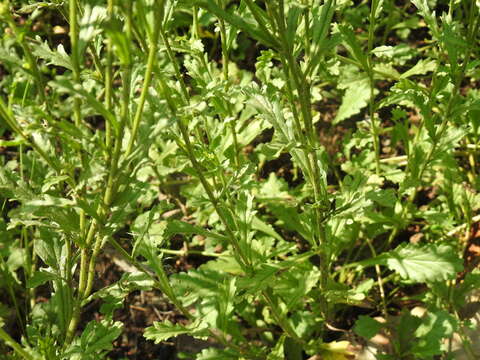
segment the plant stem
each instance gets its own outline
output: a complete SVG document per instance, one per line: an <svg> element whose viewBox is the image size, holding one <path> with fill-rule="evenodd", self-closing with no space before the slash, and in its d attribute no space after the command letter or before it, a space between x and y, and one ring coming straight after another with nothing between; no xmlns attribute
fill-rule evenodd
<svg viewBox="0 0 480 360"><path fill-rule="evenodd" d="M131 60L127 64L122 64L122 82L123 86L122 90L121 117L118 130L115 136L115 140L112 159L111 160L108 178L102 206L99 210L100 216L107 217L117 191L119 176L118 171L125 128L129 120L130 87L131 81ZM95 276L95 267L96 259L104 243L103 238L98 232L97 234L88 268L88 277L83 298L89 296L93 285L93 280ZM129 1L126 19L126 29L127 37L131 42L132 36L132 2Z"/></svg>
<svg viewBox="0 0 480 360"><path fill-rule="evenodd" d="M125 153L125 157L127 157L131 154L136 139L139 126L141 120L146 99L150 85L152 79L155 62L157 58L158 40L160 29L162 19L157 19L155 22L152 36L151 36L147 63L147 67L145 71L144 80L140 97L134 117L133 122L130 139Z"/></svg>
<svg viewBox="0 0 480 360"><path fill-rule="evenodd" d="M105 86L105 106L108 111L112 111L113 91L113 44L112 40L109 36L107 39L106 54L106 62L104 82ZM105 145L107 153L107 161L109 161L109 150L111 147L112 135L112 131L110 122L105 120ZM108 0L107 7L107 13L110 20L113 20L114 0Z"/></svg>
<svg viewBox="0 0 480 360"><path fill-rule="evenodd" d="M368 64L368 69L366 69L368 74L370 85L370 94L369 109L371 130L374 148L375 156L375 164L376 174L379 175L380 173L380 153L379 134L379 130L377 124L375 113L375 98L374 89L375 87L373 59L372 53L374 37L374 32L376 24L376 14L379 4L379 0L372 0L369 19L368 38L367 60Z"/></svg>
<svg viewBox="0 0 480 360"><path fill-rule="evenodd" d="M80 58L78 43L79 39L79 35L77 13L77 0L69 0L69 21L70 31L69 31L71 46L71 56L73 71L73 79L76 84L81 84L80 73L80 65L79 56ZM74 122L78 129L81 123L81 100L75 96L74 101Z"/></svg>

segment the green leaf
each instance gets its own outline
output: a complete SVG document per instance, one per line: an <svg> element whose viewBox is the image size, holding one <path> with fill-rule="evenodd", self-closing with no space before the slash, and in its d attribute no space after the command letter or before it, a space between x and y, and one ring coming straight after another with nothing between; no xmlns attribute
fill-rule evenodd
<svg viewBox="0 0 480 360"><path fill-rule="evenodd" d="M96 355L101 353L102 351L111 350L113 347L112 343L121 333L123 325L120 321L113 322L105 320L101 320L100 322L93 320L88 323L85 329L82 333L80 340L79 348L76 349L84 355Z"/></svg>
<svg viewBox="0 0 480 360"><path fill-rule="evenodd" d="M395 194L395 190L391 189L375 189L377 190L368 191L370 192L366 193L366 198L371 200L377 203L382 206L389 207L394 207L396 203L397 199Z"/></svg>
<svg viewBox="0 0 480 360"><path fill-rule="evenodd" d="M142 272L128 272L123 274L120 280L109 286L105 287L91 295L91 296L84 300L85 305L93 299L101 299L103 303L100 308L100 312L108 317L109 316L113 316L113 311L118 308L121 307L128 294L136 290L149 291L153 288L154 282L150 276Z"/></svg>
<svg viewBox="0 0 480 360"><path fill-rule="evenodd" d="M332 124L337 124L342 121L358 113L365 107L366 107L370 98L370 87L368 79L365 79L353 82L346 90L342 99L342 103Z"/></svg>
<svg viewBox="0 0 480 360"><path fill-rule="evenodd" d="M398 272L403 278L418 282L432 282L451 279L455 278L456 274L463 269L462 261L456 253L450 246L444 245L434 246L436 245L429 245L420 247L409 243L408 245L399 247L390 253L386 263L389 268Z"/></svg>
<svg viewBox="0 0 480 360"><path fill-rule="evenodd" d="M167 227L167 222L161 219L160 215L165 205L161 204L146 212L137 216L131 228L135 238L135 242L132 253L134 255L138 253L147 258L149 261L154 262L157 260L157 249L164 243L168 236L164 234Z"/></svg>
<svg viewBox="0 0 480 360"><path fill-rule="evenodd" d="M196 234L217 239L224 242L228 242L228 238L220 234L210 231L204 229L204 228L190 224L186 222L178 220L174 220L169 222L165 234L167 236L171 236L175 234L184 234L191 235Z"/></svg>
<svg viewBox="0 0 480 360"><path fill-rule="evenodd" d="M252 294L256 294L268 287L272 284L275 276L281 269L279 266L271 264L261 264L255 271L253 276L242 278L238 281L238 286L243 289L247 289L248 293Z"/></svg>
<svg viewBox="0 0 480 360"><path fill-rule="evenodd" d="M56 185L65 181L69 179L69 176L65 175L60 175L62 176L54 176L47 178L42 186L42 190L41 188L42 193L46 192L54 185Z"/></svg>
<svg viewBox="0 0 480 360"><path fill-rule="evenodd" d="M154 322L152 326L146 328L143 336L149 340L153 340L157 344L161 342L178 336L183 334L187 334L199 336L206 336L207 334L205 325L203 326L198 322L185 326L178 324L173 324L168 319L163 322Z"/></svg>
<svg viewBox="0 0 480 360"><path fill-rule="evenodd" d="M271 351L267 356L266 360L282 360L285 358L284 349L284 345L286 337L284 333L277 342L274 347Z"/></svg>
<svg viewBox="0 0 480 360"><path fill-rule="evenodd" d="M335 11L335 2L332 0L327 0L323 5L318 8L316 7L312 10L315 12L319 9L319 14L314 14L312 21L313 21L312 30L312 43L315 49L314 52L319 56L323 51L325 46L325 42L333 15Z"/></svg>
<svg viewBox="0 0 480 360"><path fill-rule="evenodd" d="M51 2L39 1L41 2L36 2L33 4L25 5L20 8L15 12L22 14L29 14L35 11L36 10L46 8L57 8L62 5L60 4L55 2Z"/></svg>
<svg viewBox="0 0 480 360"><path fill-rule="evenodd" d="M35 288L49 281L55 280L60 278L57 275L50 272L44 271L36 271L27 281L27 288Z"/></svg>
<svg viewBox="0 0 480 360"><path fill-rule="evenodd" d="M128 38L126 33L123 28L123 23L117 19L113 19L105 23L105 29L107 33L113 44L113 49L116 56L119 60L120 64L124 66L129 66L131 63L131 43Z"/></svg>
<svg viewBox="0 0 480 360"><path fill-rule="evenodd" d="M385 265L390 269L396 271L404 279L416 282L425 282L430 283L438 281L453 279L459 271L463 268L462 264L463 262L452 248L447 245L438 245L430 244L423 246L418 246L411 243L406 245L401 245L394 250L375 258L360 263L366 265L373 265L378 264Z"/></svg>
<svg viewBox="0 0 480 360"><path fill-rule="evenodd" d="M123 325L120 321L116 321L100 320L102 321L91 320L87 325L83 331L81 336L75 339L72 343L66 350L62 357L74 360L94 360L103 358L104 352L112 349L113 347L112 342L121 334Z"/></svg>
<svg viewBox="0 0 480 360"><path fill-rule="evenodd" d="M451 337L458 326L458 320L452 315L445 311L439 311L433 312L429 311L422 319L422 324L415 330L415 334L418 338L418 340L413 347L412 352L414 352L418 357L427 358L442 354L442 340Z"/></svg>
<svg viewBox="0 0 480 360"><path fill-rule="evenodd" d="M442 17L442 30L440 36L440 40L445 48L447 52L449 61L451 68L451 76L453 76L452 80L455 81L455 77L459 68L459 60L462 53L466 54L469 47L466 41L461 37L461 33L460 29L459 24L453 22L449 17L444 14Z"/></svg>
<svg viewBox="0 0 480 360"><path fill-rule="evenodd" d="M429 59L420 59L415 65L408 70L401 74L400 78L405 79L411 76L418 75L423 75L429 72L436 71L434 70L438 67L436 61Z"/></svg>
<svg viewBox="0 0 480 360"><path fill-rule="evenodd" d="M286 38L290 48L293 49L295 45L294 43L295 37L298 31L297 26L298 28L298 23L301 13L302 15L303 8L299 6L299 4L293 3L288 11L286 22L287 23L286 32Z"/></svg>
<svg viewBox="0 0 480 360"><path fill-rule="evenodd" d="M271 225L266 223L256 216L254 216L251 224L252 228L259 231L264 233L280 241L283 241L283 239L274 229Z"/></svg>
<svg viewBox="0 0 480 360"><path fill-rule="evenodd" d="M54 231L43 227L39 229L40 237L35 239L34 248L35 252L45 264L58 271L61 267L62 250L62 246L61 241Z"/></svg>
<svg viewBox="0 0 480 360"><path fill-rule="evenodd" d="M146 328L143 336L149 340L153 340L157 344L163 341L165 341L171 338L176 337L183 334L190 334L190 329L179 324L172 324L168 319L163 322L154 322L152 326Z"/></svg>
<svg viewBox="0 0 480 360"><path fill-rule="evenodd" d="M434 37L434 38L438 39L440 34L440 33L437 22L436 17L435 11L431 11L430 9L429 2L428 0L412 0L411 2L418 8L420 15L424 17L424 19L428 26Z"/></svg>
<svg viewBox="0 0 480 360"><path fill-rule="evenodd" d="M69 70L73 70L73 66L71 60L69 56L66 52L62 44L59 44L56 51L51 50L47 42L42 42L41 38L38 35L36 39L40 44L32 46L32 51L34 55L46 61L46 65L53 65L58 66L69 69Z"/></svg>
<svg viewBox="0 0 480 360"><path fill-rule="evenodd" d="M380 331L383 326L383 324L379 322L368 316L360 315L358 320L356 321L354 329L355 333L367 339L371 339L374 336Z"/></svg>
<svg viewBox="0 0 480 360"><path fill-rule="evenodd" d="M215 260L212 260L203 265L202 264L202 268L206 270L211 270L215 272L223 272L232 274L239 275L244 273L241 266L239 265L234 256L224 255L222 253L222 256Z"/></svg>

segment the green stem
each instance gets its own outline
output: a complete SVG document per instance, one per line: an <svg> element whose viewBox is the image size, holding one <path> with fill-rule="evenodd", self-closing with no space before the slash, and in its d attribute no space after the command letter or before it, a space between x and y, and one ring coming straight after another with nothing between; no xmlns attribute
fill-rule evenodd
<svg viewBox="0 0 480 360"><path fill-rule="evenodd" d="M374 34L376 23L376 17L375 15L377 11L379 3L379 0L373 0L371 6L369 19L368 38L367 60L368 66L367 70L370 84L370 93L369 110L371 126L371 133L373 141L375 157L375 164L376 174L379 175L380 173L380 155L379 132L375 115L375 100L374 87L375 89L374 71L372 51L373 48Z"/></svg>
<svg viewBox="0 0 480 360"><path fill-rule="evenodd" d="M178 123L188 156L196 173L206 192L208 197L224 226L231 243L235 250L236 257L240 257L241 261L238 263L245 269L250 269L251 265L247 257L241 249L233 230L230 225L223 211L220 206L219 200L214 195L211 185L204 176L202 167L198 162L194 153L192 144L191 144L187 128L182 119L178 119Z"/></svg>
<svg viewBox="0 0 480 360"><path fill-rule="evenodd" d="M192 10L192 38L195 39L199 39L199 35L198 16L198 7L196 6L194 6Z"/></svg>
<svg viewBox="0 0 480 360"><path fill-rule="evenodd" d="M384 282L382 278L380 266L377 264L375 264L375 269L377 276L377 282L379 289L381 298L382 306L383 313L385 317L388 315L384 286L383 287ZM366 242L372 254L373 258L377 257L377 253L370 239L366 239Z"/></svg>
<svg viewBox="0 0 480 360"><path fill-rule="evenodd" d="M113 90L113 44L112 40L109 36L107 40L106 53L106 59L105 78L104 76L105 84L105 105L106 109L110 111L112 110ZM112 130L111 125L109 121L105 121L105 146L107 150L107 161L109 161L109 155L110 157L109 149L111 148L112 136ZM114 0L108 0L107 9L108 16L111 21L113 18Z"/></svg>
<svg viewBox="0 0 480 360"><path fill-rule="evenodd" d="M79 48L78 44L79 40L79 34L77 14L77 4L76 0L69 0L69 21L70 31L69 31L71 46L71 56L73 71L73 79L76 84L81 84L80 71ZM81 101L78 97L74 97L74 122L77 127L80 127L81 121Z"/></svg>
<svg viewBox="0 0 480 360"><path fill-rule="evenodd" d="M115 136L115 142L112 156L110 166L106 189L104 194L103 205L99 210L100 216L103 218L107 217L115 196L118 189L118 182L119 176L118 171L125 128L129 121L130 86L131 82L132 66L131 59L126 64L122 64L122 82L123 86L122 90L121 117L118 130ZM82 299L88 297L91 292L95 275L95 269L96 259L104 243L101 235L97 232L95 241L89 261L86 284ZM130 44L133 37L132 8L132 0L127 4L126 23L126 33ZM95 236L91 236L90 239L95 238ZM87 242L88 247L91 242ZM94 229L91 233L95 233Z"/></svg>
<svg viewBox="0 0 480 360"><path fill-rule="evenodd" d="M15 309L15 314L21 329L24 334L26 328L24 319L23 318L22 313L14 288L15 281L10 273L7 265L4 259L0 255L0 265L1 265L0 269L4 280L6 284L6 290L12 302Z"/></svg>
<svg viewBox="0 0 480 360"><path fill-rule="evenodd" d="M150 85L152 79L155 62L157 58L158 42L159 32L161 24L161 19L157 19L155 23L151 40L150 44L146 70L145 71L144 80L140 97L138 105L134 116L130 139L125 153L125 157L127 157L131 154L136 139L139 126L141 120L146 99Z"/></svg>
<svg viewBox="0 0 480 360"><path fill-rule="evenodd" d="M112 204L117 191L119 175L118 170L124 133L125 128L129 119L130 86L131 80L131 63L123 65L122 83L123 83L121 114L121 120L119 126L118 132L116 133L113 154L110 165L109 175L107 181L107 185L104 196L103 205L99 212L102 217L108 216L109 209ZM93 280L95 276L95 267L96 259L103 245L103 239L98 232L88 266L88 274L87 281L84 293L82 297L85 298L89 296L93 285ZM127 37L131 39L132 30L131 23L131 2L129 3L130 9L127 15Z"/></svg>
<svg viewBox="0 0 480 360"><path fill-rule="evenodd" d="M304 49L305 53L304 58L305 63L309 63L310 58L311 56L311 52L310 39L312 38L310 26L310 11L311 5L309 0L304 0L305 9L303 14L304 16L305 31L304 42Z"/></svg>

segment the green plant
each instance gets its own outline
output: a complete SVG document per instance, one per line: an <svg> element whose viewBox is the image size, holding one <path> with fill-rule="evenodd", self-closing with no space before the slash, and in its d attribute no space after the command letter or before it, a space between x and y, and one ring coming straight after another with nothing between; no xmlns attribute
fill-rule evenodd
<svg viewBox="0 0 480 360"><path fill-rule="evenodd" d="M392 0L363 2L353 7L350 1L216 1L193 0L68 1L1 3L3 37L0 48L2 95L0 99L0 144L13 153L1 154L0 193L3 201L0 252L1 289L0 316L9 332L0 327L0 339L9 358L46 359L106 358L124 325L115 315L133 291L159 291L182 321L161 320L146 326L144 336L157 344L183 334L210 341L216 345L192 355L197 359L347 359L352 353L350 330L367 339L382 331L391 335L391 347L378 356L385 359L431 359L450 356L456 333L467 345L469 320L462 315L466 298L479 283L474 260L467 255L478 225L478 103L478 41L479 11L475 2L449 2L442 13L443 2L418 0L397 8ZM103 286L96 270L111 252L135 270L121 274L116 282ZM62 18L69 34L64 44L30 28L47 16ZM408 301L419 301L428 311L423 318L410 314ZM171 272L172 256L184 262L184 271ZM97 304L98 319L87 321L89 304ZM249 64L253 72L239 66L250 52ZM368 316L383 315L384 325ZM466 345L468 356L475 358L474 349ZM190 267L192 253L201 258ZM396 26L389 17L404 19ZM412 292L413 285L421 286L421 292ZM336 135L343 134L342 142L335 143ZM178 251L178 238L185 246Z"/></svg>

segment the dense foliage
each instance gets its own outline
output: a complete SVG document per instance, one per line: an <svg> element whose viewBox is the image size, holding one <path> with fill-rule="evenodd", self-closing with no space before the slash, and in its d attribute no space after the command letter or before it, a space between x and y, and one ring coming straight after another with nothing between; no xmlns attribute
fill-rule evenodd
<svg viewBox="0 0 480 360"><path fill-rule="evenodd" d="M478 359L480 355L469 335L477 329L475 289L479 288L480 203L478 169L480 117L479 5L476 1L392 0L352 1L348 0L103 0L0 1L0 157L3 165L0 169L0 357L8 359L98 359L111 357L128 321L117 317L132 293L154 294L176 314L145 325L143 336L157 345L185 334L210 345L188 356L195 359L347 359L375 349L368 340L382 335L389 341L375 348L377 359ZM117 264L117 279L107 282L99 270L107 261Z"/></svg>

